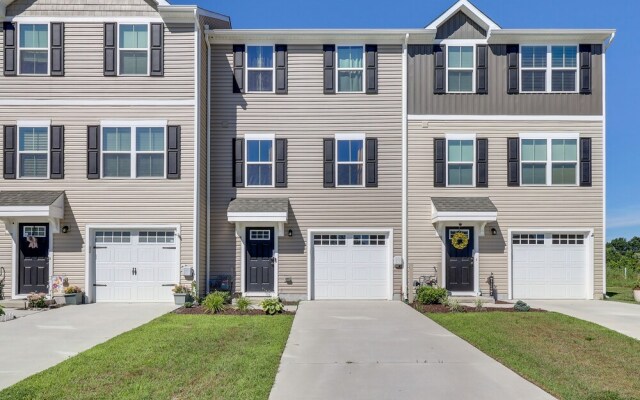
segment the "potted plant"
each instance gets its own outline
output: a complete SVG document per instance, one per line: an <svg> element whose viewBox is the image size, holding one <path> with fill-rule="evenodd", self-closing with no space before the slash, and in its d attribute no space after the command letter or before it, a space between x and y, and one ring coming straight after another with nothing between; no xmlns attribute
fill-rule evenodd
<svg viewBox="0 0 640 400"><path fill-rule="evenodd" d="M183 305L187 302L192 302L193 300L191 296L191 289L184 285L176 284L172 290L174 294L174 301L176 305Z"/></svg>
<svg viewBox="0 0 640 400"><path fill-rule="evenodd" d="M77 286L69 286L64 289L64 305L79 305L83 303L83 293L81 288Z"/></svg>
<svg viewBox="0 0 640 400"><path fill-rule="evenodd" d="M635 301L640 303L640 277L635 283L633 289L633 293Z"/></svg>

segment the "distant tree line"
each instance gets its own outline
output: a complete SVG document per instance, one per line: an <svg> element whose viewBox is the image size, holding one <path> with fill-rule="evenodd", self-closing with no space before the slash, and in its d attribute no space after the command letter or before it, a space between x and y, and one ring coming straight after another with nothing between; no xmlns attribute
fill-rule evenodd
<svg viewBox="0 0 640 400"><path fill-rule="evenodd" d="M606 246L607 266L610 269L622 269L627 268L628 273L640 273L640 237L633 237L632 239L628 240L624 238L619 238L609 241Z"/></svg>

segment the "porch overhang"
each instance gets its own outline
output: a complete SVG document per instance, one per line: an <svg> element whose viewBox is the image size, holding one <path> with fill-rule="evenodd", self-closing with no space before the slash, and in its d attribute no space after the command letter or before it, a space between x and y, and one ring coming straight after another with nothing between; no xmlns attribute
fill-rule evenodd
<svg viewBox="0 0 640 400"><path fill-rule="evenodd" d="M487 223L497 221L497 209L489 197L431 197L432 205L432 210L431 219L438 232L446 225L453 224L472 225L480 227L479 233L480 237L484 235L484 228Z"/></svg>
<svg viewBox="0 0 640 400"><path fill-rule="evenodd" d="M64 218L65 200L65 192L61 191L0 191L0 219L5 223L27 218L39 218L46 219L51 225L52 234L60 232L60 221Z"/></svg>
<svg viewBox="0 0 640 400"><path fill-rule="evenodd" d="M237 224L242 223L273 223L277 224L279 228L279 232L283 232L284 228L284 224L288 222L289 202L289 198L242 198L232 200L229 204L227 212L228 222Z"/></svg>

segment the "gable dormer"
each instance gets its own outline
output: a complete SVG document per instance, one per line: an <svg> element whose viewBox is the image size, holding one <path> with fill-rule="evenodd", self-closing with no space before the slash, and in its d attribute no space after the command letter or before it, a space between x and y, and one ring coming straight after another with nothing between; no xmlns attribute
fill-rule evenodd
<svg viewBox="0 0 640 400"><path fill-rule="evenodd" d="M426 29L431 30L436 30L436 40L458 39L486 39L490 31L501 29L498 25L467 0L460 0L442 14L427 26Z"/></svg>

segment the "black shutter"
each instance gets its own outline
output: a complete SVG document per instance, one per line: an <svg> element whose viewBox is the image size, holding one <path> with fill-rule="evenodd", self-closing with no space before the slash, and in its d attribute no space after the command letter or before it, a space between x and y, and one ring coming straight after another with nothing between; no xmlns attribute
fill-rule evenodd
<svg viewBox="0 0 640 400"><path fill-rule="evenodd" d="M508 138L507 140L508 172L508 186L520 186L519 169L519 138Z"/></svg>
<svg viewBox="0 0 640 400"><path fill-rule="evenodd" d="M324 164L323 168L324 182L324 187L327 188L335 187L335 139L323 139L323 158Z"/></svg>
<svg viewBox="0 0 640 400"><path fill-rule="evenodd" d="M287 94L288 90L288 50L287 45L275 45L276 58L275 67L275 84L277 94Z"/></svg>
<svg viewBox="0 0 640 400"><path fill-rule="evenodd" d="M519 94L519 45L506 45L507 59L507 65L508 69L507 82L507 94Z"/></svg>
<svg viewBox="0 0 640 400"><path fill-rule="evenodd" d="M17 47L16 40L17 42L16 31L16 24L9 22L3 22L4 38L4 76L12 76L17 75Z"/></svg>
<svg viewBox="0 0 640 400"><path fill-rule="evenodd" d="M580 74L579 79L580 85L579 90L581 94L592 94L592 76L591 65L592 45L579 45L580 59Z"/></svg>
<svg viewBox="0 0 640 400"><path fill-rule="evenodd" d="M323 45L323 54L324 76L324 94L332 94L336 93L335 82L335 45Z"/></svg>
<svg viewBox="0 0 640 400"><path fill-rule="evenodd" d="M481 94L488 94L488 45L477 45L476 81L476 93Z"/></svg>
<svg viewBox="0 0 640 400"><path fill-rule="evenodd" d="M446 139L436 138L434 141L434 187L446 187L446 178L445 180L446 172L445 170L446 166Z"/></svg>
<svg viewBox="0 0 640 400"><path fill-rule="evenodd" d="M446 45L433 45L434 61L434 94L446 94Z"/></svg>
<svg viewBox="0 0 640 400"><path fill-rule="evenodd" d="M64 126L51 126L51 130L50 134L51 138L50 143L50 179L64 179Z"/></svg>
<svg viewBox="0 0 640 400"><path fill-rule="evenodd" d="M150 23L150 40L151 44L150 49L150 76L164 76L164 23Z"/></svg>
<svg viewBox="0 0 640 400"><path fill-rule="evenodd" d="M87 126L87 179L100 179L100 126Z"/></svg>
<svg viewBox="0 0 640 400"><path fill-rule="evenodd" d="M181 170L180 166L181 162L181 126L170 126L167 127L167 179L180 179L181 175Z"/></svg>
<svg viewBox="0 0 640 400"><path fill-rule="evenodd" d="M375 138L366 138L366 187L378 187L378 140Z"/></svg>
<svg viewBox="0 0 640 400"><path fill-rule="evenodd" d="M591 138L580 138L580 186L584 186L588 187L592 186L592 153Z"/></svg>
<svg viewBox="0 0 640 400"><path fill-rule="evenodd" d="M233 45L233 93L242 93L245 91L244 82L244 61L245 45Z"/></svg>
<svg viewBox="0 0 640 400"><path fill-rule="evenodd" d="M366 61L366 94L378 94L378 45L365 45Z"/></svg>
<svg viewBox="0 0 640 400"><path fill-rule="evenodd" d="M116 76L118 68L117 67L117 23L105 23L104 26L104 61L103 59L104 76Z"/></svg>
<svg viewBox="0 0 640 400"><path fill-rule="evenodd" d="M234 138L232 141L233 163L232 174L233 172L233 187L245 187L244 178L244 139L237 138L239 139Z"/></svg>
<svg viewBox="0 0 640 400"><path fill-rule="evenodd" d="M65 72L64 67L64 23L55 22L57 23L51 23L51 76L64 76Z"/></svg>
<svg viewBox="0 0 640 400"><path fill-rule="evenodd" d="M4 169L3 173L4 179L16 179L17 153L17 126L10 126L4 125L4 146L3 153L4 165Z"/></svg>
<svg viewBox="0 0 640 400"><path fill-rule="evenodd" d="M287 139L276 139L275 142L276 149L275 150L275 187L287 187Z"/></svg>
<svg viewBox="0 0 640 400"><path fill-rule="evenodd" d="M481 139L476 139L476 187L488 187L488 139L485 138Z"/></svg>

